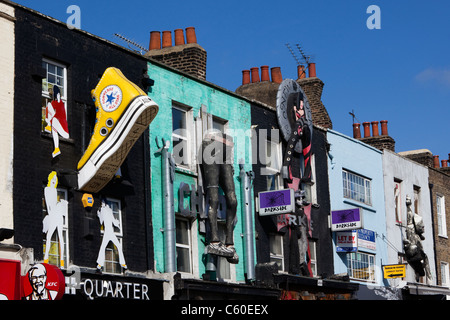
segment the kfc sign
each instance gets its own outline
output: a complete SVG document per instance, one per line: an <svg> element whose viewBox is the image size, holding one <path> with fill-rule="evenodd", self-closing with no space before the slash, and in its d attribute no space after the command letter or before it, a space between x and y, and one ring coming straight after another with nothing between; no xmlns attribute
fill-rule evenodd
<svg viewBox="0 0 450 320"><path fill-rule="evenodd" d="M24 300L60 300L64 294L65 288L65 277L59 268L49 264L44 263L40 264L37 264L31 267L26 276L22 278L23 286L22 285L23 293Z"/></svg>
<svg viewBox="0 0 450 320"><path fill-rule="evenodd" d="M58 267L48 264L37 264L31 267L26 276L20 276L21 265L21 261L7 260L0 259L0 300L58 300L62 298L65 290L65 277Z"/></svg>

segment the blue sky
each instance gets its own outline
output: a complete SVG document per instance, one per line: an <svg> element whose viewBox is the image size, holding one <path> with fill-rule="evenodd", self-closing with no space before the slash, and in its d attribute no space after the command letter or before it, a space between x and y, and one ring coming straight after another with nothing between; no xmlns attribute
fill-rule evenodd
<svg viewBox="0 0 450 320"><path fill-rule="evenodd" d="M242 83L242 70L264 65L281 67L283 78L297 78L296 62L286 46L288 42L298 55L295 44L300 44L306 53L312 55L317 67L317 75L325 84L322 100L331 117L334 130L352 136L352 118L348 113L354 111L359 122L388 120L389 135L396 139L396 152L427 148L441 159L447 159L450 152L449 134L450 106L450 0L435 0L427 2L416 0L282 0L278 1L234 0L221 1L189 0L154 1L132 0L125 1L47 0L21 0L16 2L64 22L72 15L66 9L71 5L79 6L81 14L81 29L124 46L125 42L115 37L113 33L118 33L148 48L150 31L172 30L195 26L198 43L207 51L207 80L233 92ZM366 12L369 5L377 5L381 11L381 29L368 30L366 22L371 15Z"/></svg>

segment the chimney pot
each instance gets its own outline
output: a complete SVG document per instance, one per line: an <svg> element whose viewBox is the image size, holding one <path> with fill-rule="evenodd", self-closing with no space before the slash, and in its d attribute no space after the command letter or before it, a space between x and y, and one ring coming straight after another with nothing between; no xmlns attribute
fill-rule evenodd
<svg viewBox="0 0 450 320"><path fill-rule="evenodd" d="M150 34L150 41L149 50L157 49L161 49L161 36L159 31L151 31Z"/></svg>
<svg viewBox="0 0 450 320"><path fill-rule="evenodd" d="M370 122L363 122L364 132L364 138L369 137L370 137Z"/></svg>
<svg viewBox="0 0 450 320"><path fill-rule="evenodd" d="M283 82L282 81L282 76L280 67L273 67L272 66L271 71L272 82L279 83Z"/></svg>
<svg viewBox="0 0 450 320"><path fill-rule="evenodd" d="M183 29L176 29L175 31L174 29L175 39L175 46L182 45L186 44L185 43L184 35L183 30Z"/></svg>
<svg viewBox="0 0 450 320"><path fill-rule="evenodd" d="M379 136L378 121L374 121L370 122L372 123L372 136L375 137Z"/></svg>
<svg viewBox="0 0 450 320"><path fill-rule="evenodd" d="M187 27L186 30L186 40L187 44L192 43L197 43L196 35L194 27Z"/></svg>
<svg viewBox="0 0 450 320"><path fill-rule="evenodd" d="M444 168L448 167L448 160L443 160L441 161L442 165L442 168Z"/></svg>
<svg viewBox="0 0 450 320"><path fill-rule="evenodd" d="M162 34L162 48L171 47L172 45L172 36L171 31L163 31Z"/></svg>
<svg viewBox="0 0 450 320"><path fill-rule="evenodd" d="M361 138L360 123L353 123L353 136L355 139L359 139Z"/></svg>
<svg viewBox="0 0 450 320"><path fill-rule="evenodd" d="M243 70L242 73L242 85L249 84L250 82L250 70Z"/></svg>
<svg viewBox="0 0 450 320"><path fill-rule="evenodd" d="M270 81L269 70L269 66L261 66L261 81Z"/></svg>
<svg viewBox="0 0 450 320"><path fill-rule="evenodd" d="M316 77L316 64L314 63L310 63L308 67L309 73L309 77Z"/></svg>
<svg viewBox="0 0 450 320"><path fill-rule="evenodd" d="M440 166L439 159L439 155L434 155L433 158L433 162L434 168L439 168Z"/></svg>
<svg viewBox="0 0 450 320"><path fill-rule="evenodd" d="M251 68L250 67L251 73L251 82L254 83L260 82L259 73L259 68L255 67Z"/></svg>
<svg viewBox="0 0 450 320"><path fill-rule="evenodd" d="M381 125L381 135L383 135L387 136L388 134L388 129L387 125L388 121L386 120L382 120L380 121Z"/></svg>
<svg viewBox="0 0 450 320"><path fill-rule="evenodd" d="M305 67L302 65L298 65L297 67L298 79L302 79L306 78L306 74Z"/></svg>

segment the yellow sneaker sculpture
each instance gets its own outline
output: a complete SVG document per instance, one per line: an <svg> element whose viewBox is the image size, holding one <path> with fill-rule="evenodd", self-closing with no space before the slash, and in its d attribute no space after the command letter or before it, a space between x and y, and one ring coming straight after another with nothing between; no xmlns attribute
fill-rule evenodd
<svg viewBox="0 0 450 320"><path fill-rule="evenodd" d="M119 69L111 67L106 69L96 88L91 92L96 108L96 121L93 133L89 144L77 167L78 171L78 188L83 191L95 193L101 190L111 179L117 171L127 156L131 148L155 117L159 109L158 105L146 95L144 91L125 77Z"/></svg>

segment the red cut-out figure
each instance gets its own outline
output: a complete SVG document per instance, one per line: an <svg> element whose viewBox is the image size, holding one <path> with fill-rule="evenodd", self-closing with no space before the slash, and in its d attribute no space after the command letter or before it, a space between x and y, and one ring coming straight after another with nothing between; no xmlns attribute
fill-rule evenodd
<svg viewBox="0 0 450 320"><path fill-rule="evenodd" d="M46 109L46 119L47 125L45 129L46 132L52 133L54 144L54 150L52 154L53 158L57 156L61 153L59 147L59 134L64 138L68 139L69 137L68 125L67 121L65 105L61 98L60 90L56 84L53 88L53 100L47 104Z"/></svg>

